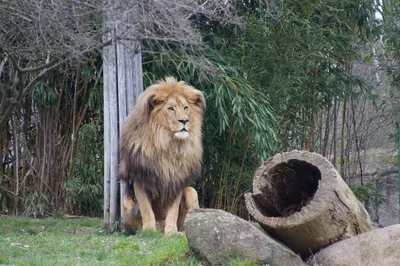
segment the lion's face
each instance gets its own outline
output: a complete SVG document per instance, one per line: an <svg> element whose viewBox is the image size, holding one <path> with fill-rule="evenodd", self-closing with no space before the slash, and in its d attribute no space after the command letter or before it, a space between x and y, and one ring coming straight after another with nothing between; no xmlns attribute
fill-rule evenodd
<svg viewBox="0 0 400 266"><path fill-rule="evenodd" d="M160 123L168 130L172 133L175 138L182 139L188 139L191 130L190 111L190 105L184 97L180 95L173 95L167 99L165 103L161 105L159 112L162 117Z"/></svg>
<svg viewBox="0 0 400 266"><path fill-rule="evenodd" d="M189 86L184 83L172 82L168 83L163 83L149 88L147 92L150 109L150 124L154 125L154 128L164 129L157 134L168 134L171 139L185 140L196 134L201 134L201 132L195 132L197 128L199 131L201 127L202 118L205 108L205 101L202 93Z"/></svg>

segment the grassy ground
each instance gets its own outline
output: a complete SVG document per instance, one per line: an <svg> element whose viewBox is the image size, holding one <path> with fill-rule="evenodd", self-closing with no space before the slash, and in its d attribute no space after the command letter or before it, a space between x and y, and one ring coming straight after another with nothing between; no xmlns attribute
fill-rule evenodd
<svg viewBox="0 0 400 266"><path fill-rule="evenodd" d="M40 219L33 219L7 216L0 218L0 264L21 265L146 265L200 265L196 257L188 255L188 246L186 238L180 234L168 238L159 233L149 232L142 232L134 236L121 233L109 233L101 228L102 220L93 218L71 219L58 219L54 218Z"/></svg>

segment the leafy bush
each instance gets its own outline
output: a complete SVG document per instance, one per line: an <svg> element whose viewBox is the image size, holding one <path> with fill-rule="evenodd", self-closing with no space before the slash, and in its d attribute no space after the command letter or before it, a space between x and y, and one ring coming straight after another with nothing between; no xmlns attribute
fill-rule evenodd
<svg viewBox="0 0 400 266"><path fill-rule="evenodd" d="M75 155L73 159L73 175L66 183L65 188L67 197L66 202L69 209L75 213L87 215L97 215L102 212L103 204L103 165L102 134L102 128L97 123L93 121L82 126L79 133L79 138L77 142Z"/></svg>
<svg viewBox="0 0 400 266"><path fill-rule="evenodd" d="M369 184L370 185L361 186L349 185L350 188L353 192L356 197L365 205L370 205L374 207L378 206L383 203L385 202L385 200L383 196L379 194L379 192L375 185Z"/></svg>
<svg viewBox="0 0 400 266"><path fill-rule="evenodd" d="M28 194L23 198L23 202L24 210L23 215L36 218L44 216L46 211L48 210L49 206L51 206L49 198L43 193L39 193L38 191L34 191L34 192Z"/></svg>

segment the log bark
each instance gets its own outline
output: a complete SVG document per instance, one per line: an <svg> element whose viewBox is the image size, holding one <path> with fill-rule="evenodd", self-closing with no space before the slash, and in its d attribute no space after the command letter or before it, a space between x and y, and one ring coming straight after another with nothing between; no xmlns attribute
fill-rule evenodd
<svg viewBox="0 0 400 266"><path fill-rule="evenodd" d="M368 213L329 161L324 157L318 154L305 151L293 151L285 153L278 154L266 161L256 170L253 181L253 193L246 193L245 198L246 206L249 212L267 232L278 238L294 251L305 257L333 243L370 230L372 226Z"/></svg>

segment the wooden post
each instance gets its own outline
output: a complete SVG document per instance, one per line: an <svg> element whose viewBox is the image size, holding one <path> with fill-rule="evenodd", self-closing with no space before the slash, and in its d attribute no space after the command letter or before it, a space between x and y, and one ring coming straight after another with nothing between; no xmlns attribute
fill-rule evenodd
<svg viewBox="0 0 400 266"><path fill-rule="evenodd" d="M124 40L115 37L124 35L116 21L122 21L127 22L128 18L114 18L108 15L107 23L112 24L114 28L113 32L105 35L105 41L113 39L112 45L105 47L103 51L104 76L104 226L112 230L116 229L119 213L122 220L124 216L124 208L121 207L126 188L125 182L118 183L118 147L119 137L123 123L127 115L133 106L137 97L143 90L141 53L139 43L131 40ZM115 5L119 3L114 2L110 5Z"/></svg>
<svg viewBox="0 0 400 266"><path fill-rule="evenodd" d="M114 230L116 225L118 209L118 183L117 179L118 157L118 138L119 134L118 125L118 91L116 79L117 72L116 63L115 47L113 45L104 48L103 53L104 75L104 225L108 228Z"/></svg>
<svg viewBox="0 0 400 266"><path fill-rule="evenodd" d="M321 155L305 151L293 151L276 155L265 162L255 173L253 181L253 193L246 193L245 198L246 206L249 212L267 232L278 238L294 251L303 256L307 256L333 243L370 230L372 226L368 213L329 161Z"/></svg>
<svg viewBox="0 0 400 266"><path fill-rule="evenodd" d="M117 44L117 52L118 86L118 100L119 122L119 133L121 132L124 121L135 103L137 96L143 91L142 70L142 66L140 48L139 44L131 41L124 41L126 42L119 41ZM120 180L120 206L123 206L123 200L126 193L126 187L127 185L125 180ZM120 207L121 224L124 224L124 208Z"/></svg>
<svg viewBox="0 0 400 266"><path fill-rule="evenodd" d="M104 100L104 139L104 207L103 211L104 213L103 222L105 228L109 228L110 224L110 180L111 176L110 167L111 161L110 163L109 148L111 146L110 137L110 132L109 128L111 123L110 122L110 90L109 88L113 85L108 83L112 80L113 73L111 73L113 63L111 59L112 51L113 46L108 46L103 49L103 82L104 86L103 90ZM105 41L111 39L110 35L107 35L104 37Z"/></svg>
<svg viewBox="0 0 400 266"><path fill-rule="evenodd" d="M116 76L118 70L116 65L114 66L109 66L109 72L114 75L110 75L110 82L109 80L110 87L106 89L109 91L109 112L110 116L109 120L110 124L109 124L107 129L110 134L110 140L108 150L109 153L108 156L110 163L110 221L109 225L112 230L116 229L116 224L118 212L118 175L117 177L118 169L118 145L119 135L118 124L119 120L118 113L118 89L117 85ZM114 57L114 62L117 63L117 58L115 53L111 56Z"/></svg>

